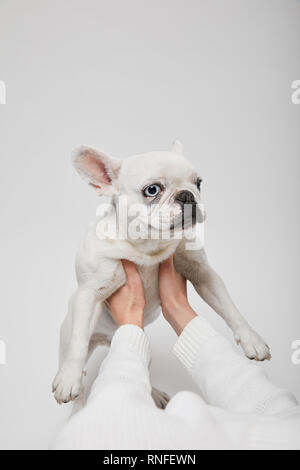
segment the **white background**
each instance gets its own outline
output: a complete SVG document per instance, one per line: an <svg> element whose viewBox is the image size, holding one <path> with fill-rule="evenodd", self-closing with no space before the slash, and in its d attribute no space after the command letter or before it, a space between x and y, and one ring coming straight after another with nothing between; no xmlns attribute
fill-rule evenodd
<svg viewBox="0 0 300 470"><path fill-rule="evenodd" d="M291 342L300 338L299 255L300 216L299 211L300 106L291 103L291 82L300 78L300 2L296 0L22 0L0 0L0 79L7 83L7 104L0 106L1 307L0 316L0 338L7 344L7 366L0 366L0 448L47 448L70 411L69 406L58 407L51 394L51 384L57 365L59 327L66 312L67 300L75 287L74 264L75 252L88 223L95 215L97 197L77 176L70 163L70 152L76 146L85 142L119 157L157 149L166 150L174 138L182 139L186 153L203 175L203 196L207 211L206 244L212 264L224 278L238 306L256 330L268 340L274 359L264 366L274 382L290 389L300 399L300 367L291 363ZM183 389L194 389L191 380L170 353L176 336L162 318L148 329L153 349L153 383L171 394ZM231 332L193 292L191 298L193 306L231 340ZM103 355L99 350L91 368L96 370Z"/></svg>

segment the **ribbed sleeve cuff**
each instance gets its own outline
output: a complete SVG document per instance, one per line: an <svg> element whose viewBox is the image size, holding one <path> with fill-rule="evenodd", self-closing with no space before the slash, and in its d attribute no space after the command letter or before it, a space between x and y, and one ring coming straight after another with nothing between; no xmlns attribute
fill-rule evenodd
<svg viewBox="0 0 300 470"><path fill-rule="evenodd" d="M112 340L111 347L112 352L116 349L124 346L125 348L129 349L137 354L148 367L151 359L151 353L150 344L148 339L144 332L139 326L127 324L120 327L115 333Z"/></svg>
<svg viewBox="0 0 300 470"><path fill-rule="evenodd" d="M188 371L190 374L192 371L192 369L199 351L200 353L201 346L211 338L220 335L213 328L205 318L198 316L190 321L185 328L178 339L173 349L173 352L177 358L178 358Z"/></svg>

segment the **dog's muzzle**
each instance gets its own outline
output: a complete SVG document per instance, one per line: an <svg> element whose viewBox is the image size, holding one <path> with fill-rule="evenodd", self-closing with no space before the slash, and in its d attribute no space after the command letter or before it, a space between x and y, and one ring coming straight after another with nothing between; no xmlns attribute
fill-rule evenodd
<svg viewBox="0 0 300 470"><path fill-rule="evenodd" d="M204 223L205 216L199 207L192 192L187 190L183 190L176 195L175 201L181 206L182 210L182 227L183 229L191 225L195 225L197 223Z"/></svg>

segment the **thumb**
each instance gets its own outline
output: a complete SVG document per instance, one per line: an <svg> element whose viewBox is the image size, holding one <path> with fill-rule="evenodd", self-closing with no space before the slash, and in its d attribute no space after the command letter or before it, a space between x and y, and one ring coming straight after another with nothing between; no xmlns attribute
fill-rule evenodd
<svg viewBox="0 0 300 470"><path fill-rule="evenodd" d="M163 275L171 274L174 270L174 263L173 259L174 257L173 255L164 261L160 264L160 274Z"/></svg>
<svg viewBox="0 0 300 470"><path fill-rule="evenodd" d="M128 260L124 259L121 259L124 270L126 274L127 280L135 279L138 275L139 276L137 269L134 263Z"/></svg>

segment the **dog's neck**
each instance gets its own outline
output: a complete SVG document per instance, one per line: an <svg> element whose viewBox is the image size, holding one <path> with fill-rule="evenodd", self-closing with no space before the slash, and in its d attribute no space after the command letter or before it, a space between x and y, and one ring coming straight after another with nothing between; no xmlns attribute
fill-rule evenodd
<svg viewBox="0 0 300 470"><path fill-rule="evenodd" d="M166 242L161 240L149 240L131 241L127 239L126 240L112 241L112 244L110 253L113 258L119 259L124 258L129 260L138 265L149 266L158 264L173 255L179 243L178 239Z"/></svg>
<svg viewBox="0 0 300 470"><path fill-rule="evenodd" d="M128 236L127 229L122 231L122 227L118 227L120 238L118 239L108 237L104 237L111 242L109 244L112 248L110 255L115 258L123 257L132 261L137 264L144 265L152 265L157 264L166 259L174 253L180 241L180 240L172 238L164 240L162 239L145 238L133 239ZM111 211L106 216L106 221L112 220L112 227L116 218L116 202L113 197L111 201L110 199ZM99 219L97 219L96 224L99 224ZM100 225L103 224L101 220Z"/></svg>
<svg viewBox="0 0 300 470"><path fill-rule="evenodd" d="M133 240L127 239L127 241L132 247L134 249L138 251L143 254L150 256L156 256L167 251L168 252L174 248L178 245L178 240L157 240L147 239Z"/></svg>

